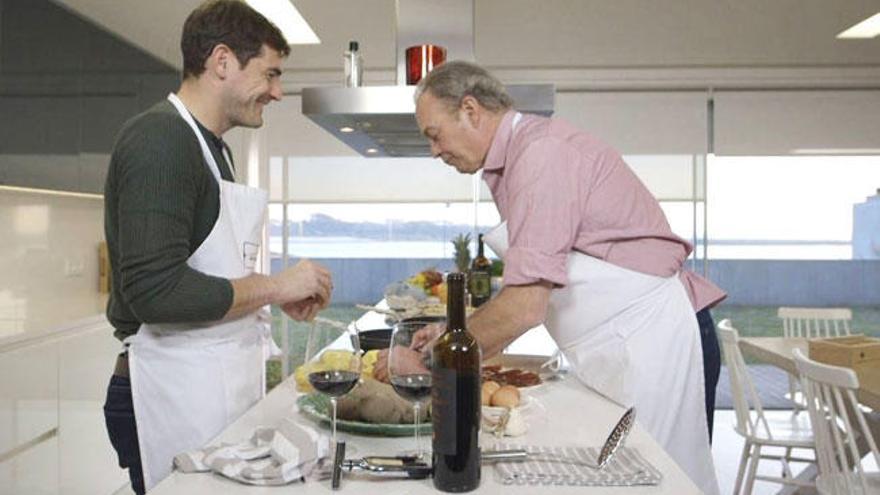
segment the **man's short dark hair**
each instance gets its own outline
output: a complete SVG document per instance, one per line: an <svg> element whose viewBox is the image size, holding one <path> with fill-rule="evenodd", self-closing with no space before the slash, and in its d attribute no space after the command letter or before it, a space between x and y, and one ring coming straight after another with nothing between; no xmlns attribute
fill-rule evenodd
<svg viewBox="0 0 880 495"><path fill-rule="evenodd" d="M219 44L225 44L233 51L241 67L245 67L249 60L260 55L263 45L267 45L285 57L289 55L291 49L280 30L261 14L240 0L210 0L203 3L190 14L184 23L181 41L181 48L183 56L183 78L201 75L205 70L205 63L213 50Z"/></svg>

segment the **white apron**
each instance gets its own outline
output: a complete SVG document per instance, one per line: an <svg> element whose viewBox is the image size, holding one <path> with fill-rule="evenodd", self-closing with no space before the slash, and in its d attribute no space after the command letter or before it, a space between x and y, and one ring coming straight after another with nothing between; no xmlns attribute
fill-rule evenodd
<svg viewBox="0 0 880 495"><path fill-rule="evenodd" d="M271 337L261 315L256 312L235 320L197 324L142 324L136 334L126 339L133 400L145 487L148 491L171 473L174 454L202 447L262 397L265 390L265 361ZM259 248L268 195L260 189L222 180L218 166L194 120L177 96L171 93L168 98L197 136L205 161L215 177L220 188L219 213L211 233L186 262L191 268L207 274L230 279L241 278L253 273Z"/></svg>
<svg viewBox="0 0 880 495"><path fill-rule="evenodd" d="M705 409L702 354L698 326L693 307L677 275L667 278L653 276L629 270L578 252L572 252L567 259L568 286L552 290L545 326L571 365L572 371L582 383L624 407L636 406L637 419L704 493L714 495L719 493L709 442ZM482 238L502 259L509 246L505 221Z"/></svg>

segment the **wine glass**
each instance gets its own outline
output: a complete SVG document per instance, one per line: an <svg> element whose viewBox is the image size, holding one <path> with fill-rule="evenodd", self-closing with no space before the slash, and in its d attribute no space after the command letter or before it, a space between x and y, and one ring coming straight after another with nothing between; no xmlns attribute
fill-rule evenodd
<svg viewBox="0 0 880 495"><path fill-rule="evenodd" d="M411 322L400 322L394 326L389 347L388 359L389 375L391 384L396 393L413 404L414 427L414 439L416 446L416 457L421 459L423 455L420 437L420 416L422 405L430 398L432 382L430 352L423 352L411 348L414 334L425 327L425 323Z"/></svg>
<svg viewBox="0 0 880 495"><path fill-rule="evenodd" d="M306 359L308 370L308 381L315 390L324 395L329 397L332 409L332 446L337 446L337 399L352 390L360 379L361 365L361 352L357 327L353 325L345 325L325 320L313 322L306 347Z"/></svg>

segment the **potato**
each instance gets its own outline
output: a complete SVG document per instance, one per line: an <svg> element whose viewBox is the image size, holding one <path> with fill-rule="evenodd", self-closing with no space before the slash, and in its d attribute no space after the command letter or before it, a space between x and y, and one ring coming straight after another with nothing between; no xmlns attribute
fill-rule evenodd
<svg viewBox="0 0 880 495"><path fill-rule="evenodd" d="M490 396L502 386L498 383L489 379L488 381L483 382L482 387L482 391L488 392Z"/></svg>
<svg viewBox="0 0 880 495"><path fill-rule="evenodd" d="M491 395L501 387L497 382L489 380L483 383L481 389L481 405L488 406L491 402Z"/></svg>
<svg viewBox="0 0 880 495"><path fill-rule="evenodd" d="M491 397L492 393L490 392L485 388L483 388L481 392L481 404L482 406L486 406L490 405L491 401Z"/></svg>
<svg viewBox="0 0 880 495"><path fill-rule="evenodd" d="M513 408L518 406L520 402L520 395L517 388L509 385L506 385L501 387L492 394L490 401L491 406Z"/></svg>

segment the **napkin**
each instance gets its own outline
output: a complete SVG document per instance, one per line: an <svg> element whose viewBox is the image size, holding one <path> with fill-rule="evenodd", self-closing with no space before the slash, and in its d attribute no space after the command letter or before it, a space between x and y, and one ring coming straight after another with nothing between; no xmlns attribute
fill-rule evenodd
<svg viewBox="0 0 880 495"><path fill-rule="evenodd" d="M316 466L329 456L329 439L311 427L298 424L286 418L277 428L257 427L250 438L238 443L228 443L179 454L174 459L174 464L177 469L185 473L214 472L239 482L252 485L281 485L296 481L303 481L315 472L317 476Z"/></svg>
<svg viewBox="0 0 880 495"><path fill-rule="evenodd" d="M522 449L529 453L529 459L525 461L509 462L497 462L494 466L502 484L509 485L563 485L586 486L619 486L658 485L662 478L662 474L633 448L621 446L612 459L602 470L595 469L585 464L595 464L600 448L556 447L542 447L502 443L496 446L499 450L514 449Z"/></svg>

